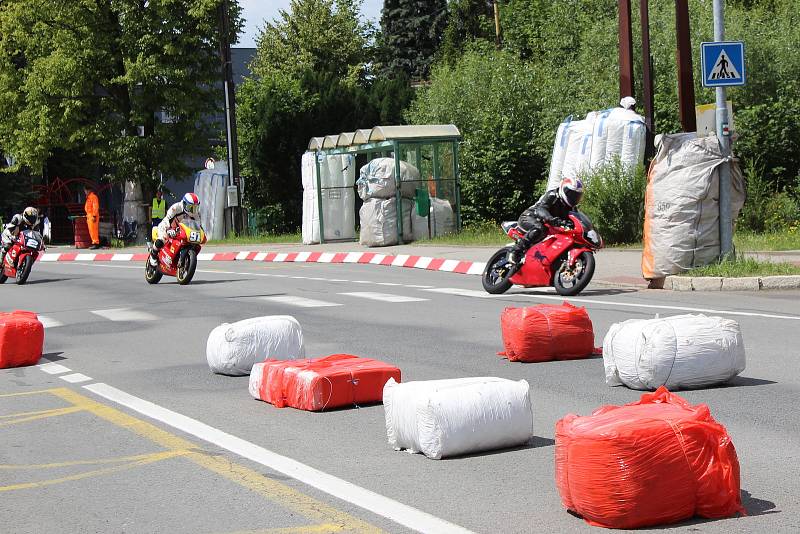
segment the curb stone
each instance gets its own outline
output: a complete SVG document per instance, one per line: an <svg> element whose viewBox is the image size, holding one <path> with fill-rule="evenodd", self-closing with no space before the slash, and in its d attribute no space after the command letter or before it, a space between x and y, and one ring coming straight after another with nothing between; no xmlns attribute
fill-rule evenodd
<svg viewBox="0 0 800 534"><path fill-rule="evenodd" d="M748 291L771 290L785 290L800 289L800 275L784 276L742 277L721 278L717 277L702 277L668 276L664 284L664 289L670 289L674 291Z"/></svg>

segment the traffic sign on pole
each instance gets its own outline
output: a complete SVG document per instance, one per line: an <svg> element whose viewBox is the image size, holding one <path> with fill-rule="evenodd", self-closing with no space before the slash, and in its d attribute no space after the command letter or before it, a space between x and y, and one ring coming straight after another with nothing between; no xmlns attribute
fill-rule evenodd
<svg viewBox="0 0 800 534"><path fill-rule="evenodd" d="M703 77L702 82L703 86L708 87L740 86L746 84L744 56L744 44L738 40L731 42L701 42L701 60Z"/></svg>

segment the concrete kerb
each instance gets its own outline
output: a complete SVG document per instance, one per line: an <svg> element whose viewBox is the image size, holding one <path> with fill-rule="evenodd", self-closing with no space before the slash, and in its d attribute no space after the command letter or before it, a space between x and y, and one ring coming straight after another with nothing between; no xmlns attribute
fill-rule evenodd
<svg viewBox="0 0 800 534"><path fill-rule="evenodd" d="M800 275L786 276L745 277L735 278L705 277L670 276L665 279L664 288L676 291L748 291L771 290L787 290L800 289Z"/></svg>

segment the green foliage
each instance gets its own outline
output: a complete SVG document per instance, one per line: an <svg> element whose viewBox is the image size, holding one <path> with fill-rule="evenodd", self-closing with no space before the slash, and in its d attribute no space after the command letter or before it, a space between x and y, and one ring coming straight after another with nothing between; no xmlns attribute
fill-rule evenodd
<svg viewBox="0 0 800 534"><path fill-rule="evenodd" d="M738 256L732 261L724 261L700 267L688 271L682 276L729 277L769 276L790 275L796 275L800 274L800 267L787 262L776 262L760 260L750 257Z"/></svg>
<svg viewBox="0 0 800 534"><path fill-rule="evenodd" d="M644 168L640 166L634 169L627 169L617 160L593 172L580 176L586 185L586 192L580 207L591 219L607 244L624 244L637 243L642 239L644 208L644 198L647 178Z"/></svg>
<svg viewBox="0 0 800 534"><path fill-rule="evenodd" d="M454 65L441 64L433 70L431 86L421 91L407 114L409 122L422 124L429 123L453 123L459 127L464 137L460 152L462 216L466 223L482 220L516 219L521 211L533 203L535 182L544 164L543 152L536 149L535 139L541 135L540 100L531 97L531 90L540 78L533 66L520 60L515 55L488 47L474 46Z"/></svg>
<svg viewBox="0 0 800 534"><path fill-rule="evenodd" d="M32 178L26 174L18 172L0 174L0 180L3 192L0 196L0 230L4 224L8 222L13 215L20 212L28 205L32 204L35 199L35 193L32 188Z"/></svg>
<svg viewBox="0 0 800 534"><path fill-rule="evenodd" d="M794 187L786 186L783 191L776 191L774 186L766 175L764 168L758 159L747 161L744 171L747 188L747 196L746 201L737 221L737 229L753 232L779 232L797 228L800 224L800 202L798 198L799 191Z"/></svg>
<svg viewBox="0 0 800 534"><path fill-rule="evenodd" d="M447 24L445 30L439 55L445 61L451 64L457 61L460 56L471 42L478 40L488 43L494 43L495 35L493 8L493 0L449 0Z"/></svg>
<svg viewBox="0 0 800 534"><path fill-rule="evenodd" d="M370 25L361 23L358 16L361 0L291 0L289 11L281 10L279 19L266 23L258 38L258 52L251 68L257 77L267 77L279 72L298 79L308 71L330 73L340 78L347 78L354 82L362 76L369 58L369 47L374 31Z"/></svg>
<svg viewBox="0 0 800 534"><path fill-rule="evenodd" d="M441 40L441 36L447 21L447 0L384 0L381 19L383 65L384 73L392 77L401 72L414 79L428 79L430 67Z"/></svg>
<svg viewBox="0 0 800 534"><path fill-rule="evenodd" d="M312 137L401 122L402 112L414 96L408 80L402 73L392 79L362 76L369 48L368 37L369 28L358 22L357 7L360 3L353 0L293 0L289 11L281 11L281 20L267 25L259 40L259 47L253 65L255 76L239 87L237 114L242 174L249 177L245 201L256 217L258 231L272 233L292 232L301 225L302 193L300 159Z"/></svg>
<svg viewBox="0 0 800 534"><path fill-rule="evenodd" d="M100 173L112 179L153 180L159 170L178 177L186 172L184 157L204 152L211 132L201 117L218 106L213 82L219 78L218 23L220 0L108 0L100 3L93 0L16 0L0 6L0 144L23 166L38 174L49 159L59 151L78 154ZM231 2L233 32L242 27L237 2ZM155 117L163 111L171 118L162 122ZM144 137L137 135L138 126L144 128Z"/></svg>

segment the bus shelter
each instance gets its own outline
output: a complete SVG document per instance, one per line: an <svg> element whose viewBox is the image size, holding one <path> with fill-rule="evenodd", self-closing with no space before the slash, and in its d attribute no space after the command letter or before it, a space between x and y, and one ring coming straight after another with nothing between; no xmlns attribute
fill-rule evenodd
<svg viewBox="0 0 800 534"><path fill-rule="evenodd" d="M311 139L303 161L304 205L303 231L305 243L322 243L335 240L354 240L356 226L361 227L361 242L371 246L406 242L461 231L459 151L460 131L453 125L408 125L404 126L382 126ZM390 220L381 215L369 216L376 209L394 213L396 224L384 241L374 245L364 237L369 225L377 219ZM394 179L393 187L375 186L385 179ZM306 217L313 210L316 217ZM354 216L357 208L360 216Z"/></svg>

